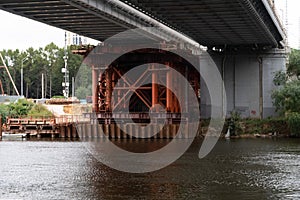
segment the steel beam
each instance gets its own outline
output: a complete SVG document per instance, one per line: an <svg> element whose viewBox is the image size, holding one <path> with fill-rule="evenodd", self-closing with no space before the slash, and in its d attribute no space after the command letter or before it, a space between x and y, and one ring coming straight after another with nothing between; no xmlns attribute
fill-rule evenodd
<svg viewBox="0 0 300 200"><path fill-rule="evenodd" d="M166 93L166 105L167 111L172 112L173 112L173 101L172 94L173 96L172 92L170 88L174 87L172 85L172 71L170 70L168 70L166 74L166 86L167 84ZM169 62L167 65L170 67L170 66Z"/></svg>
<svg viewBox="0 0 300 200"><path fill-rule="evenodd" d="M106 110L110 112L112 109L111 105L112 95L112 71L111 69L107 69L105 73L106 85L106 95L105 93L106 99Z"/></svg>
<svg viewBox="0 0 300 200"><path fill-rule="evenodd" d="M153 68L152 75L152 108L159 103L158 94L158 84L157 86L158 80L158 75L156 70L155 72L155 66L153 63L151 66L152 70Z"/></svg>
<svg viewBox="0 0 300 200"><path fill-rule="evenodd" d="M94 65L92 68L92 108L94 112L99 112L98 95L98 70Z"/></svg>

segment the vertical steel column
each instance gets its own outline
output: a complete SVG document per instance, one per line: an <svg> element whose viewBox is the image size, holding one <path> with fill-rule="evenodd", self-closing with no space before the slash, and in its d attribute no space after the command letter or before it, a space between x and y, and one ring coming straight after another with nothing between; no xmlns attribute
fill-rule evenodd
<svg viewBox="0 0 300 200"><path fill-rule="evenodd" d="M170 88L172 88L172 71L170 70L168 70L166 76L166 82L167 86L166 91L166 105L167 111L172 112L173 112L172 99L172 92ZM168 62L167 64L170 68L171 66L170 67Z"/></svg>
<svg viewBox="0 0 300 200"><path fill-rule="evenodd" d="M105 76L106 82L106 109L107 111L111 111L112 110L111 108L111 104L112 88L112 71L111 69L107 69L106 72L106 78Z"/></svg>
<svg viewBox="0 0 300 200"><path fill-rule="evenodd" d="M112 70L111 74L112 72L112 90L115 86L116 82L116 73L112 68L111 72ZM111 100L112 106L113 108L114 106L114 105L116 102L115 98L112 102Z"/></svg>
<svg viewBox="0 0 300 200"><path fill-rule="evenodd" d="M173 73L175 74L172 74L173 87L176 92L179 93L179 85L177 77L177 73ZM174 95L173 102L173 112L178 113L179 111L179 105L178 98L181 98L179 97L174 94L172 95Z"/></svg>
<svg viewBox="0 0 300 200"><path fill-rule="evenodd" d="M98 90L99 95L98 100L99 105L98 108L99 106L99 111L102 110L103 110L104 101L103 92L105 88L104 87L104 83L103 83L104 81L102 77L103 77L103 71L101 68L99 73L98 80L98 84L99 84L98 88L99 92Z"/></svg>
<svg viewBox="0 0 300 200"><path fill-rule="evenodd" d="M186 85L184 86L185 98L185 105L186 109L185 112L188 113L189 111L189 101L188 94L189 96L188 85L189 81L188 70L188 66L185 66L185 73Z"/></svg>
<svg viewBox="0 0 300 200"><path fill-rule="evenodd" d="M99 112L98 95L98 71L96 67L94 66L92 66L92 106L93 112Z"/></svg>
<svg viewBox="0 0 300 200"><path fill-rule="evenodd" d="M123 108L125 111L126 107L126 101L124 98L123 103ZM123 81L123 87L126 88L127 87L126 83L127 82ZM123 94L124 96L126 92L123 91L125 90L122 90L121 95L122 95L121 100L123 96ZM127 86L129 87L131 86L129 85Z"/></svg>
<svg viewBox="0 0 300 200"><path fill-rule="evenodd" d="M158 81L158 76L156 71L155 70L155 66L153 63L152 66L151 65L153 71L152 72L152 107L154 107L157 103L158 105L158 85L156 84Z"/></svg>
<svg viewBox="0 0 300 200"><path fill-rule="evenodd" d="M116 102L120 102L122 97L122 94L120 89L117 90L117 96L118 94L117 99L118 101ZM119 74L115 71L116 75L115 79L116 78L115 82L119 77L121 75L117 75ZM115 69L116 71L118 68L118 66L117 65ZM123 87L125 87L125 84L124 86L125 83L123 83ZM121 72L119 73L121 74Z"/></svg>

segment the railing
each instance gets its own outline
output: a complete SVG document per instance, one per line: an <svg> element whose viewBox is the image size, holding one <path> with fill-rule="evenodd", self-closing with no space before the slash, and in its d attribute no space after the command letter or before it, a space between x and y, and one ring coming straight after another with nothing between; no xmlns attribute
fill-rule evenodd
<svg viewBox="0 0 300 200"><path fill-rule="evenodd" d="M55 117L43 117L35 118L31 117L17 118L7 118L6 123L8 125L24 125L39 124L44 125L46 124L51 125L68 123L85 122L91 121L90 120L90 119L85 117L82 115L61 115L63 116Z"/></svg>
<svg viewBox="0 0 300 200"><path fill-rule="evenodd" d="M55 118L53 117L42 117L40 118L7 118L6 123L8 125L19 125L30 124L28 125L33 124L55 124Z"/></svg>
<svg viewBox="0 0 300 200"><path fill-rule="evenodd" d="M55 117L55 120L56 124L69 123L85 122L91 121L90 120L90 119L82 115L62 115L59 117Z"/></svg>
<svg viewBox="0 0 300 200"><path fill-rule="evenodd" d="M272 10L276 18L277 22L278 22L280 27L284 32L285 35L287 35L286 31L286 27L284 25L284 21L281 19L280 18L274 2L273 0L267 0L267 1L270 6L270 7Z"/></svg>

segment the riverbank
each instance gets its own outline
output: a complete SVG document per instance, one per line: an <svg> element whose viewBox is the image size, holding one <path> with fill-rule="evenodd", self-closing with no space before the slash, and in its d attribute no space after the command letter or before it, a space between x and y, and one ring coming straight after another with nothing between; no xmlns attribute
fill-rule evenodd
<svg viewBox="0 0 300 200"><path fill-rule="evenodd" d="M254 119L250 118L252 119L240 119L236 121L232 124L232 123L229 118L227 119L223 128L221 137L225 137L226 134L229 128L230 131L230 137L233 138L256 138L279 137L291 137L290 130L287 121L283 118L276 118L258 119ZM206 134L208 130L209 121L211 121L207 119L203 119L205 120L201 120L201 129L199 133L199 135L204 137Z"/></svg>

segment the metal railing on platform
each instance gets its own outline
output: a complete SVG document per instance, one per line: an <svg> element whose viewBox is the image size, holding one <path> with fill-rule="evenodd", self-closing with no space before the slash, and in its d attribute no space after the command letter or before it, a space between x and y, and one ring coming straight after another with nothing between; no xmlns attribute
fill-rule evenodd
<svg viewBox="0 0 300 200"><path fill-rule="evenodd" d="M57 124L68 123L72 123L85 122L89 122L90 120L91 119L83 115L62 115L58 117L55 117L55 121Z"/></svg>

